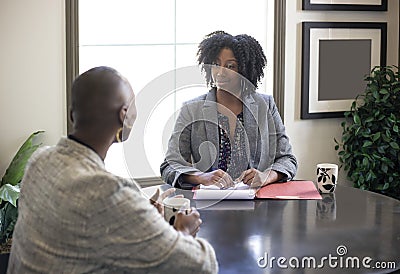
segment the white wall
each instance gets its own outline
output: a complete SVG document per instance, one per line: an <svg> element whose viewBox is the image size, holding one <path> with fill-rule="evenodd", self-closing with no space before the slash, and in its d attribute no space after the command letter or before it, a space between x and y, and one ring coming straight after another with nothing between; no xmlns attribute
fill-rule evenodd
<svg viewBox="0 0 400 274"><path fill-rule="evenodd" d="M0 0L0 117L0 177L4 174L5 170L18 148L31 133L38 130L46 130L43 142L47 144L55 144L61 135L65 134L66 130L65 68L65 15L64 0L37 0L33 1L19 0Z"/></svg>
<svg viewBox="0 0 400 274"><path fill-rule="evenodd" d="M399 0L388 0L388 12L324 11L303 11L301 8L301 0L287 0L286 21L286 54L285 83L285 124L293 146L294 152L298 159L299 167L297 178L315 180L315 167L318 162L326 162L339 163L337 153L334 149L334 137L340 140L342 131L340 124L344 119L326 119L300 120L301 90L301 22L306 21L361 22L388 22L388 38L387 65L397 65L398 51L398 45L399 21L398 17L399 7ZM339 182L350 184L345 178L345 173L341 171L339 177Z"/></svg>

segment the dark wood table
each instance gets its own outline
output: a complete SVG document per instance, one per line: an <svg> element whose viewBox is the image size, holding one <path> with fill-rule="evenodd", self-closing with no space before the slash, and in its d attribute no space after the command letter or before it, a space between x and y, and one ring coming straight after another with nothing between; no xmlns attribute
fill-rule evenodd
<svg viewBox="0 0 400 274"><path fill-rule="evenodd" d="M191 200L193 206L198 207L203 223L198 235L208 240L215 249L219 263L221 273L246 273L250 274L261 273L389 273L400 269L400 201L378 194L349 187L339 186L334 194L323 195L323 200L265 200L243 201L222 201L210 206L205 206L203 201ZM188 191L181 191L187 197L192 199L192 193ZM363 266L363 262L371 267L368 269ZM357 269L357 260L360 265ZM271 262L272 257L276 258Z"/></svg>

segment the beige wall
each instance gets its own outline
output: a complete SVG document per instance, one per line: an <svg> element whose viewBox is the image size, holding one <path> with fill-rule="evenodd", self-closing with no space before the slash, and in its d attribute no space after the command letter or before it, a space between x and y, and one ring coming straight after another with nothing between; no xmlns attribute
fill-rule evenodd
<svg viewBox="0 0 400 274"><path fill-rule="evenodd" d="M66 108L65 97L65 30L64 0L37 0L33 1L19 0L0 0L0 117L0 177L4 174L5 170L19 146L32 132L45 129L46 133L42 141L46 144L55 144L61 135L65 133L66 124L65 119Z"/></svg>
<svg viewBox="0 0 400 274"><path fill-rule="evenodd" d="M44 144L55 144L60 137L66 133L65 71L65 20L63 0L37 0L33 1L15 0L0 0L0 78L0 130L1 134L0 151L0 174L2 175L18 147L31 132L41 129L46 131ZM285 106L285 121L288 133L299 161L299 170L297 178L314 179L314 167L317 162L338 162L337 154L334 150L333 137L340 137L341 131L340 125L341 119L300 120L301 66L301 21L388 21L388 64L396 64L398 56L398 18L399 4L398 0L389 0L389 12L337 12L301 11L301 0L287 0L286 62L285 85L286 89Z"/></svg>
<svg viewBox="0 0 400 274"><path fill-rule="evenodd" d="M319 162L326 162L339 163L337 153L334 149L334 145L333 137L340 138L342 133L340 124L344 119L326 119L304 120L300 120L301 84L301 22L306 21L359 22L365 21L366 22L384 22L388 21L388 40L387 63L389 65L397 64L398 56L398 43L399 23L398 19L399 5L399 0L388 0L388 12L377 12L331 11L327 12L319 11L303 11L301 8L301 0L297 0L297 6L293 0L287 0L286 23L286 61L285 84L285 124L292 143L294 151L299 161L298 179L310 179L314 180L315 174L315 165ZM342 183L345 176L343 170L339 176Z"/></svg>

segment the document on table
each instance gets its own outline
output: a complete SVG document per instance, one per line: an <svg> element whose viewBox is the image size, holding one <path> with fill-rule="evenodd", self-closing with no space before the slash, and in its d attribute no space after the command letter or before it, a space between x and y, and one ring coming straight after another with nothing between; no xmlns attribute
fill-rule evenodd
<svg viewBox="0 0 400 274"><path fill-rule="evenodd" d="M197 200L215 200L232 199L249 200L254 199L256 190L251 188L247 185L242 182L239 182L232 187L225 189L220 189L217 185L212 185L208 186L200 185L200 189L194 190L194 194L193 198Z"/></svg>
<svg viewBox="0 0 400 274"><path fill-rule="evenodd" d="M293 199L302 199L309 200L322 199L322 198L312 181L288 181L290 182L268 184L257 191L256 197L260 199L286 199L284 200Z"/></svg>
<svg viewBox="0 0 400 274"><path fill-rule="evenodd" d="M288 182L276 183L270 184L259 189L255 189L249 188L249 186L241 182L230 188L226 189L220 189L217 185L205 186L201 185L200 189L194 190L194 194L193 199L200 200L219 200L228 199L250 200L255 198L264 199L282 199L286 200L291 199L304 199L308 200L317 199L322 199L322 198L312 181L290 181Z"/></svg>

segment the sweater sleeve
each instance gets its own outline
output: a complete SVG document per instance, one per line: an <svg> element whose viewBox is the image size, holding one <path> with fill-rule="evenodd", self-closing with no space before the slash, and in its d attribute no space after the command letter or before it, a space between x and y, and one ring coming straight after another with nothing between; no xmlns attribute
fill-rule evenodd
<svg viewBox="0 0 400 274"><path fill-rule="evenodd" d="M167 223L155 208L147 199L143 198L140 192L134 186L120 182L112 184L98 177L97 182L101 192L110 193L105 199L95 199L100 201L95 207L95 213L92 218L91 226L95 227L93 237L97 239L96 244L98 259L117 271L135 272L148 271L158 273L218 273L218 266L214 250L210 244L203 239L185 235L177 231Z"/></svg>

